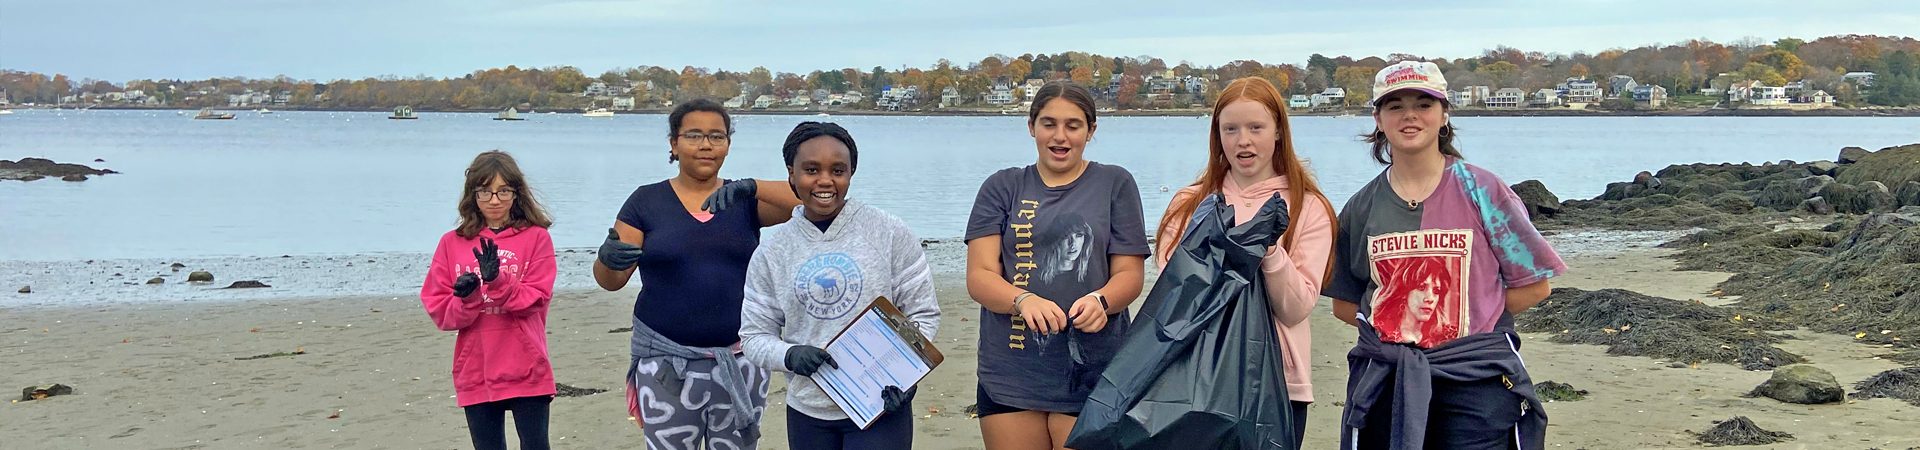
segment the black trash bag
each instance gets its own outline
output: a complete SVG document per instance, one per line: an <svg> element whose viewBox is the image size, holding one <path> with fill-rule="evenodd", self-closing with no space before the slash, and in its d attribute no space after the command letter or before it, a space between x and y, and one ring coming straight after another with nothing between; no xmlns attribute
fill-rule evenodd
<svg viewBox="0 0 1920 450"><path fill-rule="evenodd" d="M1090 394L1066 443L1076 450L1201 448L1210 449L1293 449L1295 440L1278 343L1258 263L1276 237L1272 231L1275 216L1287 214L1284 208L1265 208L1249 223L1233 226L1231 205L1211 195L1202 202L1118 351Z"/></svg>

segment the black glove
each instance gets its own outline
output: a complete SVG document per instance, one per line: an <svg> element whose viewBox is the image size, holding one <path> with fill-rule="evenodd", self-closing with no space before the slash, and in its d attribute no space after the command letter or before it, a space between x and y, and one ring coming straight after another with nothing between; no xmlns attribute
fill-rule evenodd
<svg viewBox="0 0 1920 450"><path fill-rule="evenodd" d="M788 350L785 356L785 364L792 373L802 376L810 376L817 372L823 366L839 367L828 352L818 347L803 345L796 345Z"/></svg>
<svg viewBox="0 0 1920 450"><path fill-rule="evenodd" d="M757 182L752 179L741 179L726 182L703 202L702 210L711 213L718 213L735 205L740 198L753 199L757 194Z"/></svg>
<svg viewBox="0 0 1920 450"><path fill-rule="evenodd" d="M641 247L621 241L617 233L613 228L609 228L608 236L598 250L598 260L610 270L622 271L635 266L644 253Z"/></svg>
<svg viewBox="0 0 1920 450"><path fill-rule="evenodd" d="M1266 244L1270 247L1277 243L1290 227L1290 215L1289 206L1281 194L1275 193L1261 208L1251 222L1255 223L1270 220L1270 229L1272 234Z"/></svg>
<svg viewBox="0 0 1920 450"><path fill-rule="evenodd" d="M491 282L498 278L500 261L498 255L498 247L492 239L482 237L480 241L480 247L473 250L482 281Z"/></svg>
<svg viewBox="0 0 1920 450"><path fill-rule="evenodd" d="M1277 243L1290 225L1288 206L1285 200L1280 194L1276 193L1265 202L1251 219L1243 223L1231 225L1227 233L1231 240L1238 245L1255 246L1262 248L1269 248Z"/></svg>
<svg viewBox="0 0 1920 450"><path fill-rule="evenodd" d="M911 387L909 391L903 391L896 386L887 386L883 388L882 395L884 413L891 413L896 412L909 405L911 397Z"/></svg>
<svg viewBox="0 0 1920 450"><path fill-rule="evenodd" d="M480 279L474 274L469 272L458 277L453 285L454 293L457 297L466 298L480 285Z"/></svg>

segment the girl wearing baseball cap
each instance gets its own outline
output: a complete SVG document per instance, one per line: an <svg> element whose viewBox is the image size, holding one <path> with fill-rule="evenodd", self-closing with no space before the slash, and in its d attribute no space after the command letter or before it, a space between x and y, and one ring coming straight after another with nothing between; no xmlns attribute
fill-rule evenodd
<svg viewBox="0 0 1920 450"><path fill-rule="evenodd" d="M1366 136L1375 160L1388 167L1351 197L1338 216L1333 252L1336 263L1322 294L1333 299L1335 315L1358 329L1359 338L1349 354L1348 396L1342 421L1343 449L1541 449L1547 420L1519 353L1520 342L1511 317L1541 302L1550 292L1548 279L1565 273L1566 265L1531 224L1524 206L1503 180L1482 168L1467 163L1455 144L1456 130L1450 123L1446 81L1436 64L1409 60L1388 66L1376 74L1371 102L1376 129Z"/></svg>

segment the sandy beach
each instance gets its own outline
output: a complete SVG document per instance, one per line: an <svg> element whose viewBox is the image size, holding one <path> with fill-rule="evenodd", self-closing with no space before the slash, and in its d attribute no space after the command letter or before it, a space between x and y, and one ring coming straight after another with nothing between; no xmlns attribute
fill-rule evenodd
<svg viewBox="0 0 1920 450"><path fill-rule="evenodd" d="M434 329L412 295L277 300L176 302L76 307L11 307L0 310L0 353L6 360L0 378L8 388L57 382L75 387L75 395L0 405L0 428L8 448L403 448L456 449L469 447L462 414L453 401L449 372L453 334ZM1691 433L1738 414L1768 429L1792 433L1797 439L1766 448L1797 449L1910 448L1920 444L1920 408L1892 399L1852 400L1842 404L1809 406L1741 396L1770 375L1725 364L1671 367L1669 360L1607 355L1601 346L1548 343L1545 335L1528 335L1522 352L1536 381L1559 381L1592 392L1587 401L1550 403L1550 449L1699 448ZM560 448L642 448L638 430L626 416L621 387L628 334L608 332L628 325L634 292L569 291L556 296L549 324L550 348L559 383L610 392L554 400L551 442ZM977 422L962 412L973 400L977 306L968 299L955 265L942 264L936 276L944 317L938 338L949 358L922 387L915 404L916 449L981 449ZM1714 300L1706 294L1729 274L1673 271L1672 252L1643 243L1569 253L1571 275L1555 280L1555 287L1621 288L1682 300ZM1313 317L1316 404L1312 406L1306 449L1334 448L1351 330L1332 317L1324 300ZM1802 331L1781 346L1830 371L1846 386L1898 364L1878 358L1880 348L1851 342L1847 336ZM783 384L776 379L761 448L785 449ZM300 355L244 360L236 358L298 350Z"/></svg>

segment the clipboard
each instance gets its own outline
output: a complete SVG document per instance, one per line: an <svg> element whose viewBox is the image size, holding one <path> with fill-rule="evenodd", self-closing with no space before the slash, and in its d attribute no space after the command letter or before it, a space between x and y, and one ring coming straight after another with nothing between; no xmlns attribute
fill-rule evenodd
<svg viewBox="0 0 1920 450"><path fill-rule="evenodd" d="M944 361L944 356L891 301L884 297L877 297L834 336L824 348L840 367L825 366L809 378L825 392L846 415L863 430L870 426L884 410L880 392L885 386L892 385L904 390L916 385Z"/></svg>

